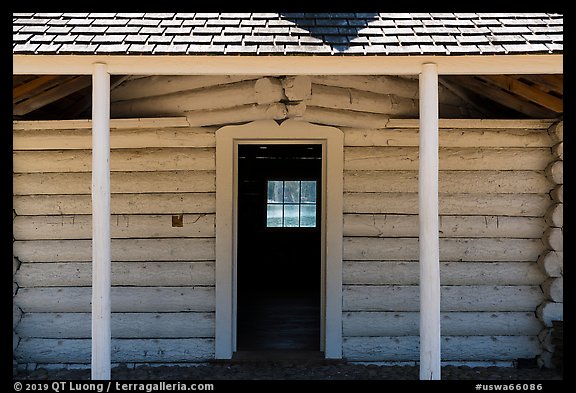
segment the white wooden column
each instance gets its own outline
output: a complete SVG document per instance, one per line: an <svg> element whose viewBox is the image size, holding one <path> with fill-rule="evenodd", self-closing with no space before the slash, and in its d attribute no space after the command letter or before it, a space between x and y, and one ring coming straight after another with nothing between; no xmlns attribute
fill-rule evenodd
<svg viewBox="0 0 576 393"><path fill-rule="evenodd" d="M106 64L98 63L93 65L92 83L93 87L92 92L92 338L91 379L96 380L109 380L111 375L111 301L110 297L111 287L111 248L110 225L110 78Z"/></svg>
<svg viewBox="0 0 576 393"><path fill-rule="evenodd" d="M438 76L436 64L428 63L422 65L422 71L419 78L419 102L420 120L419 143L419 253L420 275L420 380L439 380L441 371L440 328L440 283L439 260L438 185L438 161Z"/></svg>

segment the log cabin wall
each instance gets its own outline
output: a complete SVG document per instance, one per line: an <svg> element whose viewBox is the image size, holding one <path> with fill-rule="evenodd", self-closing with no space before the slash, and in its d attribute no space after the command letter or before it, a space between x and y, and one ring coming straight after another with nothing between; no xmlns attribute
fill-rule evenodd
<svg viewBox="0 0 576 393"><path fill-rule="evenodd" d="M153 119L138 126L145 128L115 128L111 130L112 313L112 361L130 363L163 362L170 363L204 361L214 357L215 219L215 128L177 127L182 122L159 124ZM14 254L20 264L14 276L18 287L14 301L20 318L15 330L20 339L15 354L20 363L90 363L91 311L91 177L90 128L68 128L66 122L53 122L49 129L14 129L14 239Z"/></svg>
<svg viewBox="0 0 576 393"><path fill-rule="evenodd" d="M550 232L545 216L554 203L549 194L555 185L545 173L554 159L551 148L554 143L548 132L550 122L516 122L497 120L446 120L439 123L439 190L442 360L450 362L513 362L517 359L533 359L542 355L538 336L544 329L543 319L534 312L548 302L542 289L548 274L537 265L538 258L550 252L547 244ZM417 361L419 336L417 148L417 122L391 121L385 129L365 129L345 128L343 307L343 350L346 358L361 361Z"/></svg>
<svg viewBox="0 0 576 393"><path fill-rule="evenodd" d="M548 226L543 238L546 250L538 260L538 264L548 277L542 285L545 299L537 310L537 315L545 326L539 335L542 347L542 352L538 360L540 366L551 368L562 368L563 351L562 347L563 301L563 121L550 126L549 133L553 141L552 152L554 159L546 169L546 174L549 180L556 186L550 193L552 203L545 215L545 219Z"/></svg>
<svg viewBox="0 0 576 393"><path fill-rule="evenodd" d="M344 167L343 354L350 361L413 362L419 360L418 221L418 92L416 79L395 77L337 76L286 77L152 77L133 78L113 91L111 143L112 273L112 360L116 363L180 363L205 361L214 358L215 194L215 132L220 126L264 119L296 119L339 127L344 133ZM562 258L558 243L558 224L550 221L562 200L558 179L558 127L550 120L479 120L477 112L443 87L440 96L440 148L440 261L442 292L442 350L444 362L511 362L519 358L541 358L551 306L557 310ZM25 364L90 364L91 228L91 147L90 124L85 121L14 122L14 351L17 362Z"/></svg>

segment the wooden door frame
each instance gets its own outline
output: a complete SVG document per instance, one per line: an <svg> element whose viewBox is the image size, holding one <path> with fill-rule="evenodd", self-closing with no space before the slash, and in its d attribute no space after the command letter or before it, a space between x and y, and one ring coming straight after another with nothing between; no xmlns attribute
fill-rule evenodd
<svg viewBox="0 0 576 393"><path fill-rule="evenodd" d="M323 154L322 246L322 288L321 349L329 359L342 359L342 256L343 222L343 135L342 131L334 127L315 125L307 122L288 119L279 124L273 120L260 120L242 125L224 126L216 131L216 270L215 359L230 359L236 349L236 283L237 175L237 147L239 143L320 143L324 145Z"/></svg>

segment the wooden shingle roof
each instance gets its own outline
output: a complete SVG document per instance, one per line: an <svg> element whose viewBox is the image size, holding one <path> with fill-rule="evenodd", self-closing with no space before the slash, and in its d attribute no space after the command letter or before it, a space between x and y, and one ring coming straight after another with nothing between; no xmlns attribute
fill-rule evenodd
<svg viewBox="0 0 576 393"><path fill-rule="evenodd" d="M433 55L445 56L495 54L559 54L563 52L563 15L545 13L265 13L13 13L13 54L155 55L192 55L205 54L228 55Z"/></svg>
<svg viewBox="0 0 576 393"><path fill-rule="evenodd" d="M208 59L210 71L214 61L230 56L239 61L257 57L259 62L285 61L277 57L286 56L300 62L302 56L317 56L312 60L343 62L363 58L367 63L374 60L397 61L434 56L440 61L461 61L467 64L492 63L492 59L514 58L515 64L531 64L529 60L517 60L524 55L539 58L561 57L563 53L563 14L551 13L40 13L13 13L13 59L38 59L41 67L53 65L54 59L63 59L61 65L97 57L139 64L139 59L183 62L192 59ZM512 68L505 74L475 73L439 75L439 82L476 108L499 117L527 116L534 118L555 118L563 115L563 74L532 74ZM53 66L50 72L17 72L13 77L13 119L66 118L89 115L91 76L81 72L77 74L62 71L59 66ZM111 75L111 90L139 73L129 68ZM306 58L305 71L310 59Z"/></svg>

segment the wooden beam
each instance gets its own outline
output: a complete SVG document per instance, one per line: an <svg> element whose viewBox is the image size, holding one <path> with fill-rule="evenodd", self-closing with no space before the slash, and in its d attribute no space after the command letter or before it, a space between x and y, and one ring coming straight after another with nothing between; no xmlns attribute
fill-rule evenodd
<svg viewBox="0 0 576 393"><path fill-rule="evenodd" d="M90 86L91 82L91 76L78 76L59 85L51 89L45 91L31 98L13 106L13 115L24 115L62 98L86 87Z"/></svg>
<svg viewBox="0 0 576 393"><path fill-rule="evenodd" d="M481 98L477 95L472 94L466 89L453 82L448 80L443 77L439 77L439 83L447 89L451 91L465 102L480 112L483 116L494 117L492 114L494 109L489 109L486 104L481 102Z"/></svg>
<svg viewBox="0 0 576 393"><path fill-rule="evenodd" d="M73 78L72 76L48 75L42 75L25 83L24 83L13 88L13 104L24 100L34 96L57 85L62 83Z"/></svg>
<svg viewBox="0 0 576 393"><path fill-rule="evenodd" d="M510 75L517 79L523 78L531 81L549 90L557 93L562 94L564 89L563 75L554 75L541 74L537 75Z"/></svg>
<svg viewBox="0 0 576 393"><path fill-rule="evenodd" d="M14 88L20 85L28 82L36 78L38 76L34 75L13 75L13 88Z"/></svg>
<svg viewBox="0 0 576 393"><path fill-rule="evenodd" d="M512 94L507 92L473 76L459 76L457 77L449 76L444 77L476 93L486 97L500 104L530 117L543 118L549 118L557 115L555 113L525 100L522 100Z"/></svg>
<svg viewBox="0 0 576 393"><path fill-rule="evenodd" d="M547 93L537 88L531 86L519 80L506 75L490 75L482 76L482 75L477 77L514 94L518 95L546 108L558 113L563 112L563 100Z"/></svg>
<svg viewBox="0 0 576 393"><path fill-rule="evenodd" d="M110 74L137 75L321 75L419 75L423 63L437 62L439 75L515 74L563 74L563 54L530 54L525 55L474 55L452 56L258 56L192 55L188 56L132 55L13 55L13 74L70 74L74 75L91 74L94 62L107 62Z"/></svg>

